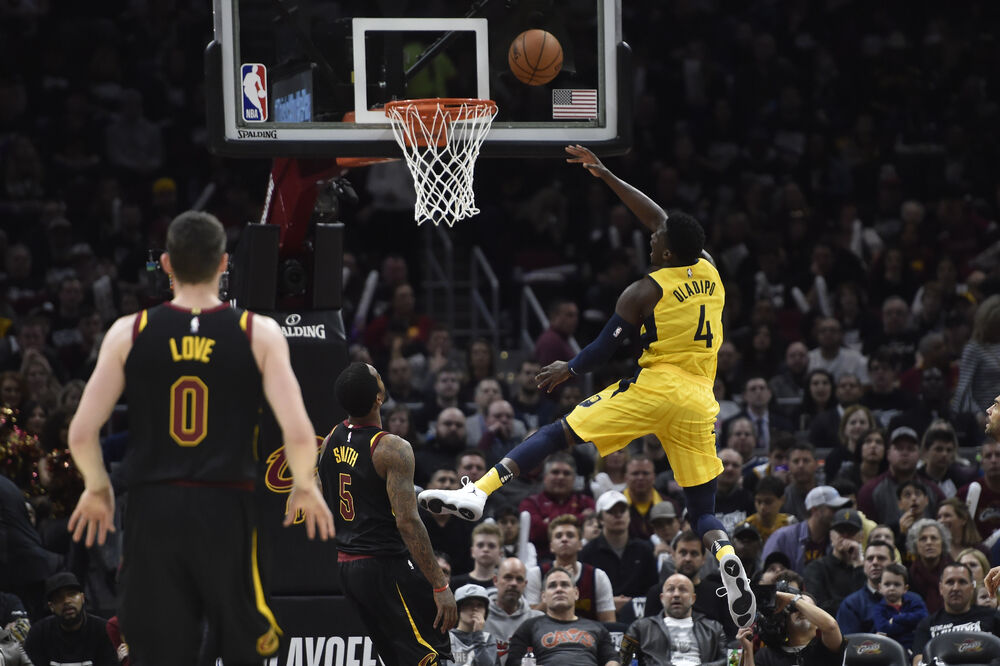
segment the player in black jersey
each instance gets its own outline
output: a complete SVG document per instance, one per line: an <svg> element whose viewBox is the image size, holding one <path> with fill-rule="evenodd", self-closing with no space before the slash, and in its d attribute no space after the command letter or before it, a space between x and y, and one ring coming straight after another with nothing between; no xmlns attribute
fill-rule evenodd
<svg viewBox="0 0 1000 666"><path fill-rule="evenodd" d="M335 384L336 397L350 417L336 426L324 440L318 471L326 499L334 511L337 532L338 566L343 592L355 606L385 666L434 666L451 657L449 630L457 624L456 603L446 577L439 566L425 528L418 515L414 482L414 456L409 442L382 430L380 410L386 396L384 384L373 366L356 362L345 368Z"/></svg>
<svg viewBox="0 0 1000 666"><path fill-rule="evenodd" d="M254 430L262 394L267 398L281 427L294 485L285 522L288 526L298 511L304 512L308 537L326 539L334 535L333 517L314 478L316 451L313 431L289 359L289 350L276 322L227 305L218 299L218 279L227 266L224 231L218 220L207 214L187 211L170 222L162 265L174 281L174 298L169 303L118 319L105 336L94 372L88 382L69 430L69 445L86 487L68 524L75 540L103 544L108 531L113 531L114 497L97 436L123 391L127 392L130 420L130 446L125 458L128 505L125 522L121 624L134 658L144 664L194 664L200 656L204 620L220 644L205 648L204 657L223 657L226 664L256 663L277 651L280 631L269 608L258 570L256 521L252 498L255 477Z"/></svg>

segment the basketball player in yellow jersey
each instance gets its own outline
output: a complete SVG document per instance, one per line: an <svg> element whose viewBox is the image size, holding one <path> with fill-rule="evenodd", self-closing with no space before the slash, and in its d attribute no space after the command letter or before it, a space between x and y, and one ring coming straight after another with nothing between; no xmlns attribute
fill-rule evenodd
<svg viewBox="0 0 1000 666"><path fill-rule="evenodd" d="M705 233L698 221L684 213L667 214L646 196L614 176L590 151L575 145L566 150L591 173L605 180L651 231L650 273L627 287L617 301L615 313L596 340L569 361L557 361L543 368L536 377L540 389L550 390L572 376L592 371L607 362L621 341L638 335L642 346L639 371L582 402L560 421L544 426L519 445L475 484L466 482L462 490L424 490L419 496L420 505L433 513L453 513L471 521L480 518L487 496L521 472L536 467L552 452L578 443L593 442L603 456L622 448L637 437L654 433L664 447L677 482L684 490L689 522L717 558L735 625L745 628L754 622L757 607L741 562L735 553L722 523L714 516L717 479L724 467L715 452L714 424L719 408L713 393L718 350L723 340L721 317L725 299L722 282L714 265L703 257Z"/></svg>

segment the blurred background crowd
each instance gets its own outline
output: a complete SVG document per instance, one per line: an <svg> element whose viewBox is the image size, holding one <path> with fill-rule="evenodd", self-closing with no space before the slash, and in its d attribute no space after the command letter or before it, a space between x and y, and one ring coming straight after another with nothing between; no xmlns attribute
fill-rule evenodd
<svg viewBox="0 0 1000 666"><path fill-rule="evenodd" d="M929 609L942 602L935 578L945 562L966 558L980 576L997 558L991 537L1000 526L1000 444L984 434L986 410L1000 391L1000 204L998 73L997 6L987 0L915 6L912 2L678 0L659 3L624 3L624 36L635 52L634 149L605 164L665 208L690 211L702 222L726 287L725 340L718 353L719 447L724 464L718 506L752 572L764 571L766 556L806 577L806 589L830 608L866 584L863 545L880 528ZM261 219L269 162L218 158L207 153L201 57L213 24L206 2L125 0L84 4L25 0L0 6L0 460L5 530L31 542L30 549L1 562L0 589L19 594L31 614L44 615L43 581L60 568L74 571L97 614L115 614L116 547L89 552L69 542L64 525L82 486L66 450L67 429L105 331L116 318L153 304L161 297L148 276L149 249L163 248L165 227L175 214L197 205L221 218L235 244L245 223ZM582 169L545 160L482 160L475 175L480 216L450 231L459 248L481 247L501 280L503 321L516 319L516 296L525 274L570 265L542 290L550 323L530 349L522 347L510 327L499 332L500 345L455 334L421 307L423 256L410 209L385 203L407 195L391 191L402 164L349 172L361 200L340 213L347 226L345 306L353 358L373 360L388 384L386 428L409 439L416 449L418 485L446 487L482 474L530 431L561 416L586 396L573 384L551 396L538 394L531 379L541 366L573 355L571 339L589 342L611 314L619 292L648 267L648 237L609 189ZM670 572L692 570L675 548L684 528L684 504L658 441L646 437L602 461L583 450L549 461L491 500L490 519L505 527L500 544L532 565L555 556L550 521L570 513L613 586L613 615L620 620L655 611L655 602L633 605ZM433 543L449 558L452 574L484 574L491 563L477 560L471 525L425 515ZM833 586L814 563L849 557L837 530L857 536L850 587ZM646 557L640 568L607 558L599 539L618 541L624 530ZM104 442L106 459L119 460L127 443L127 406L121 406ZM629 374L636 348L625 348L594 381L598 388ZM380 272L374 306L352 327L365 274ZM773 538L777 529L808 525L803 552ZM983 490L976 516L962 510L968 483L978 480ZM518 510L531 513L529 548L517 543ZM617 496L604 493L622 493L629 510L609 522ZM921 550L921 533L937 532L938 549ZM863 516L840 515L843 497Z"/></svg>

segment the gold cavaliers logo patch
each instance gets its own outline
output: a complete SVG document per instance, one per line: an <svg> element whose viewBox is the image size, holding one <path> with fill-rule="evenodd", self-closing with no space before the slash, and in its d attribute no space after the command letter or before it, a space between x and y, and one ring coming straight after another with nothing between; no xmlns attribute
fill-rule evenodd
<svg viewBox="0 0 1000 666"><path fill-rule="evenodd" d="M256 647L258 654L264 657L268 657L274 655L277 651L279 647L279 639L274 627L270 627L267 632L259 637L256 642Z"/></svg>
<svg viewBox="0 0 1000 666"><path fill-rule="evenodd" d="M439 656L435 653L428 653L419 661L418 666L430 666L433 664L438 664L439 662L437 658Z"/></svg>
<svg viewBox="0 0 1000 666"><path fill-rule="evenodd" d="M266 460L267 465L264 477L266 487L272 492L279 494L289 494L293 486L293 479L289 469L284 447L283 445L271 453ZM304 515L300 512L295 517L292 523L299 524L304 523ZM321 448L324 438L316 435L317 449Z"/></svg>

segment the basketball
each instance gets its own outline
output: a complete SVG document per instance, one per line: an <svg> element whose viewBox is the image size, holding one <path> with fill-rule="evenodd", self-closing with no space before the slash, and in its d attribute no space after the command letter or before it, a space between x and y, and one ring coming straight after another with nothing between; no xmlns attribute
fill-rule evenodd
<svg viewBox="0 0 1000 666"><path fill-rule="evenodd" d="M530 29L519 34L511 43L508 54L509 68L520 81L528 85L536 86L546 84L556 77L561 70L563 59L563 51L561 45L551 33L540 29Z"/></svg>

